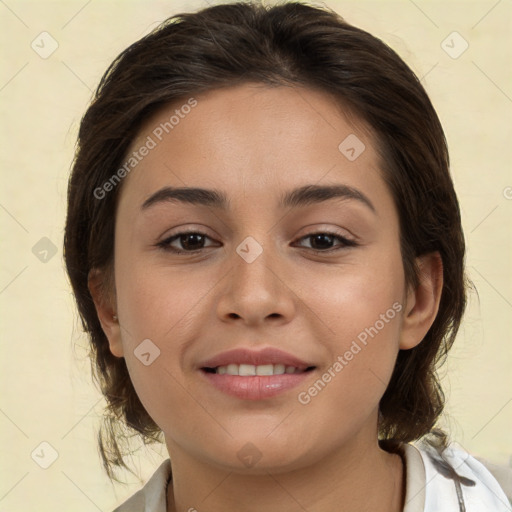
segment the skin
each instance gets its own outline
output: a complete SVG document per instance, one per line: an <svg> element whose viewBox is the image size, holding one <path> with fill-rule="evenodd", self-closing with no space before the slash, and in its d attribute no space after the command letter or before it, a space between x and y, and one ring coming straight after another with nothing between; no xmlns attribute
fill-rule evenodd
<svg viewBox="0 0 512 512"><path fill-rule="evenodd" d="M404 469L400 457L381 450L377 442L378 405L389 381L399 349L408 350L421 342L437 314L442 284L441 262L437 253L420 257L421 283L416 289L406 286L399 244L399 219L392 197L383 180L371 132L361 121L345 116L328 95L308 89L247 84L196 96L198 105L124 178L116 218L115 247L115 296L110 300L99 292L103 272L91 271L90 288L113 355L124 357L140 400L162 430L172 463L173 482L168 489L168 511L300 511L331 512L343 505L343 512L370 510L393 512L403 510ZM247 401L225 395L204 381L197 368L200 361L237 347L256 349L275 346L317 366L302 385L268 400ZM362 331L374 324L396 302L403 308L306 406L298 402L298 393L308 389L343 354ZM375 212L357 199L334 199L297 208L278 208L278 199L285 191L307 184L343 184L357 189L372 202ZM220 189L230 198L230 210L164 201L144 210L140 207L153 193L165 186L191 186ZM155 244L187 229L200 231L208 237L200 254L173 254ZM335 238L330 245L341 250L314 254L311 234L332 232L358 242L359 246L344 246ZM133 151L183 103L163 108L145 123L132 146ZM337 147L349 134L355 134L367 147L358 158L350 162ZM146 367L133 354L137 346L148 337L160 349L160 356ZM235 248L248 236L255 238L264 251L250 264L240 257ZM262 457L249 468L236 454L249 442ZM178 238L171 246L184 250Z"/></svg>

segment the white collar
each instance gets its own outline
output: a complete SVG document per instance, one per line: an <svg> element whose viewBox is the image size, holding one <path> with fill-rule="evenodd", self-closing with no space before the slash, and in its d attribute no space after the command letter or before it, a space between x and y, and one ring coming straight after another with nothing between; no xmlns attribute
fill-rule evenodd
<svg viewBox="0 0 512 512"><path fill-rule="evenodd" d="M461 449L450 447L443 454L445 459L458 474L475 482L475 486L460 485L463 504L461 506L454 480L443 476L436 461L436 454L427 444L419 442L417 446L410 444L401 445L405 463L406 489L404 512L512 512L508 499L496 480L484 466L473 457ZM171 466L170 459L165 459L143 488L121 505L113 512L167 512L167 486L171 476Z"/></svg>

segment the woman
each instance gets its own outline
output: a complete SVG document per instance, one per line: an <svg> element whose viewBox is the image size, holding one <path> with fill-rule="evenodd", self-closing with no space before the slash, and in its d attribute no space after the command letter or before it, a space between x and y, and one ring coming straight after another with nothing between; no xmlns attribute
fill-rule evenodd
<svg viewBox="0 0 512 512"><path fill-rule="evenodd" d="M441 124L421 84L397 54L375 37L346 23L334 12L293 2L273 7L244 3L217 6L170 18L162 26L124 51L106 72L80 127L78 149L69 186L65 249L67 267L85 329L90 335L94 365L109 406L99 442L108 475L124 464L119 425L124 424L150 442L163 438L170 456L141 491L116 511L281 511L510 511L507 497L489 470L462 450L448 446L447 436L435 427L445 401L434 370L454 341L465 307L464 241L459 208L450 174L447 148Z"/></svg>

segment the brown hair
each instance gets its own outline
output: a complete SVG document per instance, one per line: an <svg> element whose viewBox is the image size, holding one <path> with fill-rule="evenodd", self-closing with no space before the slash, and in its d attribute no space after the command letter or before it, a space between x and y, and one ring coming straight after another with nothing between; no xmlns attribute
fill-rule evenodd
<svg viewBox="0 0 512 512"><path fill-rule="evenodd" d="M377 140L383 176L391 190L400 218L401 248L407 283L417 285L419 279L414 257L438 250L443 262L444 283L438 315L423 341L413 349L400 352L388 387L380 403L379 437L382 445L391 448L400 442L410 442L432 432L444 405L444 397L435 371L454 341L466 305L465 248L458 203L450 175L447 145L439 119L423 87L415 75L394 51L376 37L347 23L335 12L294 1L270 7L244 2L209 7L198 12L175 15L119 55L104 74L92 102L81 122L76 153L68 190L68 209L64 245L65 260L84 329L90 335L93 372L108 403L99 437L100 451L108 474L112 479L114 466L125 466L122 444L128 433L139 434L145 442L159 440L160 430L141 404L130 380L124 358L112 356L88 289L88 275L91 268L112 270L116 205L121 186L116 187L100 200L94 194L121 166L130 145L144 120L165 104L206 91L248 82L258 82L269 86L296 85L313 88L331 95L370 126Z"/></svg>

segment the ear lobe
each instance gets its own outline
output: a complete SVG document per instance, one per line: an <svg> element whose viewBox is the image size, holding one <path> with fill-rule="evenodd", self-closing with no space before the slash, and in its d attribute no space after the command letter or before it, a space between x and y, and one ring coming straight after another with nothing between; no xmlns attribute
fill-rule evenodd
<svg viewBox="0 0 512 512"><path fill-rule="evenodd" d="M416 289L409 288L403 319L399 348L403 350L407 350L415 347L421 342L434 322L438 312L443 286L443 266L440 254L436 251L419 257L415 260L419 269L419 283Z"/></svg>
<svg viewBox="0 0 512 512"><path fill-rule="evenodd" d="M93 269L89 272L88 279L88 287L92 297L101 326L108 340L111 353L117 357L123 357L123 352L119 322L116 315L114 293L106 286L108 279L104 271L97 269Z"/></svg>

